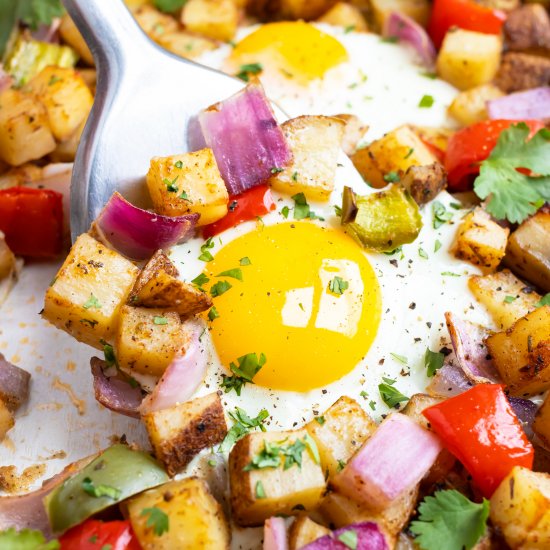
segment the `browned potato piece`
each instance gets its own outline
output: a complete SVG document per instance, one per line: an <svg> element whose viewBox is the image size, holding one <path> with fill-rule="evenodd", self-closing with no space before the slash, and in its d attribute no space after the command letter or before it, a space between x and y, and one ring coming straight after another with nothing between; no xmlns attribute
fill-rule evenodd
<svg viewBox="0 0 550 550"><path fill-rule="evenodd" d="M348 3L342 2L338 2L318 19L318 22L347 28L357 32L364 32L368 31L368 27L367 22L360 9Z"/></svg>
<svg viewBox="0 0 550 550"><path fill-rule="evenodd" d="M493 84L487 83L459 93L455 98L449 107L448 112L452 116L465 127L487 119L488 118L487 107L487 102L494 99L498 99L506 94Z"/></svg>
<svg viewBox="0 0 550 550"><path fill-rule="evenodd" d="M328 11L339 0L248 0L246 6L247 12L251 15L255 16L263 20L283 19L290 20L296 20L301 19L306 20L312 20L317 18Z"/></svg>
<svg viewBox="0 0 550 550"><path fill-rule="evenodd" d="M266 452L266 446L288 446L296 444L298 439L304 444L309 436L305 430L283 432L250 433L236 443L229 455L229 472L231 492L231 504L233 519L239 526L261 526L266 519L275 515L293 515L299 510L311 510L317 506L325 489L325 481L322 469L311 450L306 446L302 453L302 464L301 469L295 464L284 470L285 459L281 457L279 466L256 469L248 465L259 455Z"/></svg>
<svg viewBox="0 0 550 550"><path fill-rule="evenodd" d="M550 59L524 53L514 52L507 52L503 56L499 71L495 78L494 83L505 92L509 93L545 86L550 83Z"/></svg>
<svg viewBox="0 0 550 550"><path fill-rule="evenodd" d="M75 50L86 64L92 66L94 65L94 61L93 56L83 37L78 30L76 26L68 14L65 14L62 18L61 23L59 28L59 32L63 40Z"/></svg>
<svg viewBox="0 0 550 550"><path fill-rule="evenodd" d="M437 161L432 164L427 166L411 166L400 180L404 188L408 190L414 200L420 205L426 204L435 198L447 185L447 174L442 164Z"/></svg>
<svg viewBox="0 0 550 550"><path fill-rule="evenodd" d="M465 260L477 265L486 273L495 271L504 256L509 233L509 229L502 227L495 222L486 211L479 207L465 216L459 228L452 250L457 258Z"/></svg>
<svg viewBox="0 0 550 550"><path fill-rule="evenodd" d="M186 30L215 40L228 41L234 37L237 29L239 14L236 4L231 0L188 0L184 5L181 16L181 21L184 25Z"/></svg>
<svg viewBox="0 0 550 550"><path fill-rule="evenodd" d="M415 20L422 26L427 26L430 14L430 3L426 0L371 0L371 10L375 20L379 29L383 29L385 21L393 11L401 12Z"/></svg>
<svg viewBox="0 0 550 550"><path fill-rule="evenodd" d="M208 51L218 48L216 42L207 38L181 31L173 33L165 33L158 38L157 43L169 51L184 58L193 59Z"/></svg>
<svg viewBox="0 0 550 550"><path fill-rule="evenodd" d="M505 269L496 273L483 276L471 276L468 282L469 287L477 300L485 306L500 329L507 329L520 318L532 311L541 298L539 294L516 277L509 270Z"/></svg>
<svg viewBox="0 0 550 550"><path fill-rule="evenodd" d="M194 456L204 449L215 445L221 442L227 433L227 426L221 401L218 393L212 393L203 397L199 397L172 407L149 413L142 417L148 432L156 457L164 464L169 475L173 476L184 469Z"/></svg>
<svg viewBox="0 0 550 550"><path fill-rule="evenodd" d="M550 209L544 207L536 214L521 224L519 228L510 235L504 261L512 270L546 292L550 292Z"/></svg>
<svg viewBox="0 0 550 550"><path fill-rule="evenodd" d="M321 465L328 478L338 473L347 462L377 428L376 424L356 401L346 396L342 396L328 409L320 416L315 418L304 427L315 441L319 450Z"/></svg>
<svg viewBox="0 0 550 550"><path fill-rule="evenodd" d="M345 122L344 133L341 146L345 153L349 156L355 153L359 142L362 140L368 129L368 126L361 121L357 116L349 114L338 114L333 116L342 120Z"/></svg>
<svg viewBox="0 0 550 550"><path fill-rule="evenodd" d="M136 20L144 32L154 40L156 41L165 34L175 32L179 30L179 24L172 16L162 13L149 5L143 5L134 10L133 13Z"/></svg>
<svg viewBox="0 0 550 550"><path fill-rule="evenodd" d="M540 4L533 3L522 6L509 14L503 26L505 41L508 50L517 51L529 51L550 50L550 18L544 6Z"/></svg>
<svg viewBox="0 0 550 550"><path fill-rule="evenodd" d="M489 352L493 359L494 365L501 377L508 387L511 396L529 396L544 392L550 388L550 305L537 308L519 320L508 330L491 335L486 341Z"/></svg>
<svg viewBox="0 0 550 550"><path fill-rule="evenodd" d="M128 504L128 512L132 527L143 550L196 550L201 549L210 550L225 550L229 548L231 538L228 524L220 505L211 494L205 481L194 477L176 480L147 491L131 499ZM168 530L159 535L154 530L154 523L149 522L151 509L155 509L168 516Z"/></svg>
<svg viewBox="0 0 550 550"><path fill-rule="evenodd" d="M438 160L410 126L401 126L375 141L368 146L357 151L351 158L352 162L363 178L373 186L379 188L385 187L387 183L383 177L391 172L396 172L401 175L412 166L420 166L431 165Z"/></svg>
<svg viewBox="0 0 550 550"><path fill-rule="evenodd" d="M310 543L325 535L330 534L330 530L314 521L307 516L303 515L296 518L289 529L289 550L299 550Z"/></svg>
<svg viewBox="0 0 550 550"><path fill-rule="evenodd" d="M535 420L533 424L533 429L535 433L543 442L545 447L550 449L550 398L547 396L541 407L538 410L536 414Z"/></svg>

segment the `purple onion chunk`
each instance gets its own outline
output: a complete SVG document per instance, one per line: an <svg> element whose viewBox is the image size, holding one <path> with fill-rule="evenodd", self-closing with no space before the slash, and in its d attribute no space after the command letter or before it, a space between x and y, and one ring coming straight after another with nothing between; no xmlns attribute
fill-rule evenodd
<svg viewBox="0 0 550 550"><path fill-rule="evenodd" d="M508 400L520 422L528 438L532 439L534 435L533 428L533 424L538 407L536 403L528 399L513 397L508 397Z"/></svg>
<svg viewBox="0 0 550 550"><path fill-rule="evenodd" d="M487 111L490 119L523 120L546 120L550 119L550 87L546 86L510 94L487 102Z"/></svg>
<svg viewBox="0 0 550 550"><path fill-rule="evenodd" d="M387 542L378 525L373 522L362 522L348 525L318 539L304 546L302 550L347 550L353 547L357 550L389 550Z"/></svg>

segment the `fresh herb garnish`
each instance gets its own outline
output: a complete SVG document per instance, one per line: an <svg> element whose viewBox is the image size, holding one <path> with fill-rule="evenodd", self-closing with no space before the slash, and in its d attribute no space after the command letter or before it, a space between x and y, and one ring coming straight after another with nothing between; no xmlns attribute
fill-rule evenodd
<svg viewBox="0 0 550 550"><path fill-rule="evenodd" d="M195 278L190 282L202 290L202 286L210 281L210 279L203 273L201 273Z"/></svg>
<svg viewBox="0 0 550 550"><path fill-rule="evenodd" d="M242 257L239 262L241 266L246 266L251 265L251 260L247 257Z"/></svg>
<svg viewBox="0 0 550 550"><path fill-rule="evenodd" d="M153 319L153 323L156 325L166 325L168 324L168 320L166 317L162 316L154 316Z"/></svg>
<svg viewBox="0 0 550 550"><path fill-rule="evenodd" d="M295 220L300 220L308 218L311 219L318 219L324 222L324 218L318 216L315 212L311 210L309 205L304 194L303 193L299 193L291 196L295 203L293 216Z"/></svg>
<svg viewBox="0 0 550 550"><path fill-rule="evenodd" d="M350 530L345 531L338 536L338 540L342 543L348 548L352 550L356 550L358 545L358 536L357 531L353 529L348 529Z"/></svg>
<svg viewBox="0 0 550 550"><path fill-rule="evenodd" d="M433 96L429 95L424 95L419 102L418 107L421 108L429 108L434 105L434 100Z"/></svg>
<svg viewBox="0 0 550 550"><path fill-rule="evenodd" d="M392 385L397 381L384 377L383 378L384 382L378 385L378 388L382 399L387 406L391 408L396 407L399 403L410 400L409 398L403 394Z"/></svg>
<svg viewBox="0 0 550 550"><path fill-rule="evenodd" d="M349 25L344 28L344 34L347 34L355 30L355 25Z"/></svg>
<svg viewBox="0 0 550 550"><path fill-rule="evenodd" d="M230 369L234 374L234 376L223 375L223 380L221 385L225 390L226 394L233 389L240 396L242 387L247 383L253 383L253 378L265 364L267 360L265 354L261 353L259 359L256 353L250 353L237 358L238 366L233 362L230 363Z"/></svg>
<svg viewBox="0 0 550 550"><path fill-rule="evenodd" d="M255 456L249 464L245 466L244 471L248 471L257 469L274 468L280 466L284 459L284 463L283 470L287 470L296 464L301 470L303 459L303 453L306 449L310 452L313 459L318 465L320 462L319 452L315 443L309 434L306 434L303 439L296 439L294 443L283 446L282 443L271 443L264 440L264 447L260 453Z"/></svg>
<svg viewBox="0 0 550 550"><path fill-rule="evenodd" d="M89 495L96 498L107 497L114 500L118 499L121 494L120 490L114 487L107 485L101 484L96 486L91 478L87 477L82 480L82 489Z"/></svg>
<svg viewBox="0 0 550 550"><path fill-rule="evenodd" d="M242 270L239 268L236 268L228 270L222 272L217 275L216 276L216 277L220 277L224 276L236 279L240 281L244 281L243 280Z"/></svg>
<svg viewBox="0 0 550 550"><path fill-rule="evenodd" d="M452 220L453 214L447 210L445 206L441 202L437 201L433 201L432 203L433 225L434 229L438 229L442 225Z"/></svg>
<svg viewBox="0 0 550 550"><path fill-rule="evenodd" d="M535 307L541 307L546 305L550 305L550 293L549 293L542 297L540 301L535 304Z"/></svg>
<svg viewBox="0 0 550 550"><path fill-rule="evenodd" d="M146 508L141 511L141 516L148 516L146 523L146 527L152 527L155 535L160 536L165 533L169 531L169 516L165 512L160 509L156 507L149 507L151 508Z"/></svg>
<svg viewBox="0 0 550 550"><path fill-rule="evenodd" d="M256 75L260 74L263 70L263 66L259 63L252 63L248 64L241 65L240 70L235 76L246 82L250 81L250 75Z"/></svg>
<svg viewBox="0 0 550 550"><path fill-rule="evenodd" d="M345 467L346 466L346 462L342 459L338 459L337 464L337 472L338 472L342 471Z"/></svg>
<svg viewBox="0 0 550 550"><path fill-rule="evenodd" d="M340 277L336 276L330 280L329 285L329 289L333 294L338 295L343 295L344 291L348 289L349 283Z"/></svg>
<svg viewBox="0 0 550 550"><path fill-rule="evenodd" d="M232 285L227 281L223 280L218 282L211 286L210 291L211 296L214 297L220 296L232 288Z"/></svg>
<svg viewBox="0 0 550 550"><path fill-rule="evenodd" d="M255 418L251 418L242 408L236 407L234 412L229 412L229 416L235 422L229 430L219 448L219 452L224 453L228 453L235 443L251 431L257 428L264 432L266 429L263 422L268 418L269 414L266 409L262 409Z"/></svg>
<svg viewBox="0 0 550 550"><path fill-rule="evenodd" d="M324 425L326 421L324 416L317 416L316 418L315 416L315 420L320 426Z"/></svg>
<svg viewBox="0 0 550 550"><path fill-rule="evenodd" d="M263 484L261 480L256 481L255 490L255 495L257 499L261 499L266 498L266 495L265 490Z"/></svg>
<svg viewBox="0 0 550 550"><path fill-rule="evenodd" d="M434 72L424 71L425 72L421 72L420 75L426 78L428 78L434 80L436 79L438 75Z"/></svg>
<svg viewBox="0 0 550 550"><path fill-rule="evenodd" d="M400 181L400 177L398 173L394 171L390 171L392 172L389 172L383 176L384 181L388 183L396 183Z"/></svg>
<svg viewBox="0 0 550 550"><path fill-rule="evenodd" d="M272 173L270 174L275 174L280 173L284 171L284 168L276 167L272 167L270 172Z"/></svg>
<svg viewBox="0 0 550 550"><path fill-rule="evenodd" d="M175 167L179 169L182 169L183 167L183 162L180 160L179 160L175 162Z"/></svg>
<svg viewBox="0 0 550 550"><path fill-rule="evenodd" d="M209 251L211 249L215 246L215 243L214 243L212 238L211 237L207 239L207 241L200 247L201 251L201 255L197 258L200 260L205 262L209 262L213 260L214 259L212 255Z"/></svg>
<svg viewBox="0 0 550 550"><path fill-rule="evenodd" d="M419 256L424 259L429 259L429 257L426 251L421 247L419 247L418 252Z"/></svg>
<svg viewBox="0 0 550 550"><path fill-rule="evenodd" d="M285 205L281 210L281 213L285 219L287 219L290 211L289 207Z"/></svg>
<svg viewBox="0 0 550 550"><path fill-rule="evenodd" d="M211 322L220 317L220 315L215 306L214 306L209 310L208 314L208 318Z"/></svg>
<svg viewBox="0 0 550 550"><path fill-rule="evenodd" d="M19 531L12 527L0 532L0 548L8 550L59 550L60 546L59 542L56 540L52 540L47 542L42 532L37 530L23 529Z"/></svg>
<svg viewBox="0 0 550 550"><path fill-rule="evenodd" d="M424 366L427 370L427 376L432 377L435 375L436 371L442 367L444 362L444 354L440 352L434 352L427 348L424 358Z"/></svg>
<svg viewBox="0 0 550 550"><path fill-rule="evenodd" d="M100 309L102 306L98 299L92 294L91 293L90 297L83 306L84 309L89 309L93 307L94 308Z"/></svg>
<svg viewBox="0 0 550 550"><path fill-rule="evenodd" d="M391 352L390 351L390 355L399 362L405 365L409 364L408 363L408 360L406 356L401 355Z"/></svg>
<svg viewBox="0 0 550 550"><path fill-rule="evenodd" d="M434 253L438 252L441 249L442 245L441 241L437 240L436 240L434 244Z"/></svg>
<svg viewBox="0 0 550 550"><path fill-rule="evenodd" d="M517 296L507 295L506 297L505 295L504 302L508 304L509 304L513 302L518 298Z"/></svg>
<svg viewBox="0 0 550 550"><path fill-rule="evenodd" d="M173 180L168 180L170 179L165 178L161 181L166 185L168 192L174 192L174 193L178 191L178 187L177 187L176 183L179 177L180 176L176 176Z"/></svg>
<svg viewBox="0 0 550 550"><path fill-rule="evenodd" d="M447 271L445 271L440 274L443 276L450 276L455 277L459 277L462 275L453 272Z"/></svg>
<svg viewBox="0 0 550 550"><path fill-rule="evenodd" d="M174 13L178 10L185 5L188 0L154 0L154 4L157 9L166 13Z"/></svg>

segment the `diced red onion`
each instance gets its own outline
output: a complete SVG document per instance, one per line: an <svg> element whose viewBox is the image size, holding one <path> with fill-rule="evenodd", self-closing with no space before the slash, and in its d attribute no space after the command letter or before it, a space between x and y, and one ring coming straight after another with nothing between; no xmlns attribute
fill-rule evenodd
<svg viewBox="0 0 550 550"><path fill-rule="evenodd" d="M140 387L132 387L128 382L114 377L109 378L104 374L103 369L106 365L105 361L99 359L95 357L91 359L91 368L93 376L93 382L95 397L97 401L107 408L113 411L130 417L139 418L139 408L143 398Z"/></svg>
<svg viewBox="0 0 550 550"><path fill-rule="evenodd" d="M550 119L550 87L546 86L515 93L492 100L487 102L487 111L490 119L523 120L541 120Z"/></svg>
<svg viewBox="0 0 550 550"><path fill-rule="evenodd" d="M194 116L189 120L188 127L188 146L190 151L194 152L208 147L205 140L201 127L198 116Z"/></svg>
<svg viewBox="0 0 550 550"><path fill-rule="evenodd" d="M264 535L263 550L288 550L288 542L285 522L283 518L279 517L271 517L265 521L264 528Z"/></svg>
<svg viewBox="0 0 550 550"><path fill-rule="evenodd" d="M36 40L43 42L52 43L59 43L59 30L61 23L61 18L54 18L50 25L43 24L39 25L37 29L31 32L32 37Z"/></svg>
<svg viewBox="0 0 550 550"><path fill-rule="evenodd" d="M433 396L446 398L455 396L472 388L474 384L468 379L462 369L449 360L437 371L432 380L426 389L427 393Z"/></svg>
<svg viewBox="0 0 550 550"><path fill-rule="evenodd" d="M383 509L413 487L424 477L435 461L442 448L439 438L434 434L426 430L408 417L400 413L393 413L385 419L375 432L352 458L341 472L334 477L333 484L340 492L357 501L363 502L375 509Z"/></svg>
<svg viewBox="0 0 550 550"><path fill-rule="evenodd" d="M0 398L11 411L15 411L20 406L27 401L29 393L29 386L31 375L26 371L14 365L5 359L5 358L0 352Z"/></svg>
<svg viewBox="0 0 550 550"><path fill-rule="evenodd" d="M202 111L199 115L199 121L205 141L213 151L220 172L225 182L230 195L236 195L268 180L274 168L282 168L290 162L292 155L281 129L276 120L270 104L259 82L254 82L233 96Z"/></svg>
<svg viewBox="0 0 550 550"><path fill-rule="evenodd" d="M434 64L436 57L436 50L430 38L424 28L411 18L401 12L393 11L386 20L383 31L383 35L387 37L394 37L398 38L400 42L406 43L413 47L425 64L430 66Z"/></svg>
<svg viewBox="0 0 550 550"><path fill-rule="evenodd" d="M300 550L345 550L352 547L341 541L343 540L357 541L356 550L389 550L386 540L378 525L373 522L362 522L348 525L318 539L313 542L306 545ZM350 533L351 538L347 539L345 533Z"/></svg>
<svg viewBox="0 0 550 550"><path fill-rule="evenodd" d="M7 73L3 70L3 67L1 63L0 65L0 93L11 87L14 83L14 81L12 77Z"/></svg>
<svg viewBox="0 0 550 550"><path fill-rule="evenodd" d="M538 407L537 404L530 400L516 397L508 397L509 402L516 415L521 423L528 438L532 439L534 434L533 429L533 424Z"/></svg>
<svg viewBox="0 0 550 550"><path fill-rule="evenodd" d="M193 214L176 217L162 216L139 208L126 201L119 193L115 191L103 209L94 223L99 238L106 244L112 247L122 254L133 260L143 260L149 258L159 249L166 249L193 236L199 214Z"/></svg>
<svg viewBox="0 0 550 550"><path fill-rule="evenodd" d="M190 327L191 332L189 344L184 354L175 357L162 376L151 394L144 399L139 411L144 414L168 408L189 400L204 379L208 364L207 350L201 345L199 339L202 329L196 322L189 321L185 324Z"/></svg>

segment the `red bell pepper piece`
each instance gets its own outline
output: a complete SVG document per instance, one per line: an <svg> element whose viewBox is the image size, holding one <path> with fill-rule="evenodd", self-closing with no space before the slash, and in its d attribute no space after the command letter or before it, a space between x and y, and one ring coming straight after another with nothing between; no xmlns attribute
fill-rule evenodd
<svg viewBox="0 0 550 550"><path fill-rule="evenodd" d="M0 190L0 230L5 233L8 246L17 255L39 258L51 258L59 255L62 250L63 228L63 215L62 194L51 190L22 187L14 187Z"/></svg>
<svg viewBox="0 0 550 550"><path fill-rule="evenodd" d="M213 223L203 227L203 235L205 239L216 235L243 222L255 219L266 214L270 211L275 209L276 207L270 188L266 185L260 185L246 191L241 194L230 197L229 202L229 212L225 217Z"/></svg>
<svg viewBox="0 0 550 550"><path fill-rule="evenodd" d="M106 547L110 550L142 550L132 529L129 521L114 521L104 522L92 519L70 529L59 539L60 545L60 550L101 550Z"/></svg>
<svg viewBox="0 0 550 550"><path fill-rule="evenodd" d="M504 11L486 7L472 0L435 0L432 9L430 21L428 27L428 32L436 48L440 47L447 32L451 27L458 27L462 29L474 31L489 34L500 34L502 26L507 17Z"/></svg>
<svg viewBox="0 0 550 550"><path fill-rule="evenodd" d="M505 395L501 385L497 384L481 384L463 393L424 410L423 414L449 451L461 461L486 497L490 497L500 483L510 472L514 466L533 467L534 450Z"/></svg>
<svg viewBox="0 0 550 550"><path fill-rule="evenodd" d="M444 162L448 175L448 186L450 191L466 191L472 188L473 181L479 173L479 164L488 158L496 144L502 131L507 129L512 125L523 121L530 129L530 138L545 125L540 121L535 120L527 121L501 120L487 120L472 125L456 132L449 140Z"/></svg>

